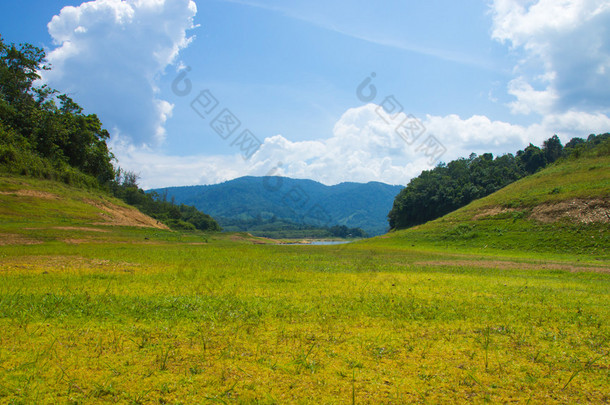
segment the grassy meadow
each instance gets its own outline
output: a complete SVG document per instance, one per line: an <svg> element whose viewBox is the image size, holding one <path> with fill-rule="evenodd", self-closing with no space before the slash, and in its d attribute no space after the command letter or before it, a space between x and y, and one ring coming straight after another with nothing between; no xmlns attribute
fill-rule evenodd
<svg viewBox="0 0 610 405"><path fill-rule="evenodd" d="M579 250L547 249L513 250L481 244L482 237L457 238L464 242L448 248L441 237L427 240L414 230L345 245L327 246L280 245L244 234L179 233L161 229L99 225L100 210L86 201L106 198L100 192L76 191L56 183L1 177L0 186L0 404L73 403L191 404L222 403L261 404L308 403L333 404L390 403L602 403L610 401L610 265L604 245ZM517 241L525 236L506 232L507 239ZM583 231L599 233L600 226ZM20 193L25 188L39 193Z"/></svg>

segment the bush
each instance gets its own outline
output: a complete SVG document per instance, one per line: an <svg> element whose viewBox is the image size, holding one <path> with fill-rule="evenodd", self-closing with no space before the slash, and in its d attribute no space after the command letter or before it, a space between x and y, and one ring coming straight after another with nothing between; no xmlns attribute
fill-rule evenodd
<svg viewBox="0 0 610 405"><path fill-rule="evenodd" d="M171 219L166 221L165 220L165 224L173 230L183 230L192 231L196 230L195 226L193 224L180 220L175 219Z"/></svg>

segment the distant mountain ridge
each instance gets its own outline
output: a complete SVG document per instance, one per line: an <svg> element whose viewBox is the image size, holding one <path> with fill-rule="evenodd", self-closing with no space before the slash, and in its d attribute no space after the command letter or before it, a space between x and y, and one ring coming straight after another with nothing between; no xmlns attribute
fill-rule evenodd
<svg viewBox="0 0 610 405"><path fill-rule="evenodd" d="M404 186L390 185L378 182L360 183L347 182L330 186L311 180L282 177L259 177L248 176L213 185L173 187L149 190L181 204L192 205L222 222L222 218L247 220L257 218L266 219L275 218L308 225L323 226L344 225L350 228L361 228L371 235L383 234L389 229L387 217L396 196Z"/></svg>

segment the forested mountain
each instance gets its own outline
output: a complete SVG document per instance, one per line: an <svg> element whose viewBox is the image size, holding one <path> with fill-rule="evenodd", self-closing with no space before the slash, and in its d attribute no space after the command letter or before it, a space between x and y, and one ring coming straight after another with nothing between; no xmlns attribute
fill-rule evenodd
<svg viewBox="0 0 610 405"><path fill-rule="evenodd" d="M412 179L407 186L397 195L392 208L388 216L390 227L394 229L404 229L433 220L465 206L474 200L487 196L524 177L532 174L561 158L577 155L600 144L610 137L610 133L599 135L591 135L586 139L574 138L564 146L556 135L544 142L542 149L531 144L524 150L517 151L516 155L508 154L496 157L489 153L481 155L471 154L469 158L460 158L447 164L441 163L434 169L422 172L418 177Z"/></svg>
<svg viewBox="0 0 610 405"><path fill-rule="evenodd" d="M387 232L387 214L396 195L403 187L374 182L366 183L342 183L331 187L311 180L304 180L279 177L253 177L247 176L215 185L178 187L152 190L167 200L194 206L216 218L222 226L235 225L236 221L256 221L285 220L293 223L327 227L342 225L352 228L361 228L369 235L377 235Z"/></svg>

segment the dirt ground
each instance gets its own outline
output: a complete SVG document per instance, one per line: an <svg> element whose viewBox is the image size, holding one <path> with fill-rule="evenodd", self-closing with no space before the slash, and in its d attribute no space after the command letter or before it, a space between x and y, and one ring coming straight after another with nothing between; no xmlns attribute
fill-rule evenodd
<svg viewBox="0 0 610 405"><path fill-rule="evenodd" d="M597 222L602 223L606 223L610 222L610 201L599 199L588 200L578 199L573 199L552 204L543 204L534 208L530 218L546 223L554 222L564 218L567 218L575 222L586 223L592 223Z"/></svg>
<svg viewBox="0 0 610 405"><path fill-rule="evenodd" d="M92 225L108 225L123 226L150 227L160 229L169 229L167 226L156 220L142 213L134 208L129 208L120 206L107 201L102 202L93 200L85 200L85 202L104 211L101 215L104 221L104 222L95 223Z"/></svg>
<svg viewBox="0 0 610 405"><path fill-rule="evenodd" d="M601 199L572 199L559 202L541 204L533 208L529 218L545 223L550 223L565 219L575 222L582 223L606 223L610 222L610 201ZM491 217L505 213L517 211L516 209L497 206L486 208L471 218L477 220Z"/></svg>

